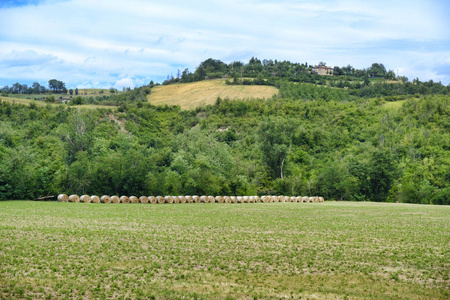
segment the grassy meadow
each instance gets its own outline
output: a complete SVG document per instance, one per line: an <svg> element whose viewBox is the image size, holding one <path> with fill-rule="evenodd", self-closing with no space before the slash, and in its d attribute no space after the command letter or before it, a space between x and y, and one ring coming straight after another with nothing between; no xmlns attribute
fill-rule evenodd
<svg viewBox="0 0 450 300"><path fill-rule="evenodd" d="M450 257L450 207L417 205L331 202L320 203L198 204L159 205L143 204L92 204L20 201L0 202L0 299L68 298L193 299L397 299L446 299L450 298L449 283Z"/></svg>
<svg viewBox="0 0 450 300"><path fill-rule="evenodd" d="M232 99L269 98L278 93L278 89L271 86L259 86L237 85L226 85L224 80L208 80L191 83L175 84L153 87L151 94L147 96L150 103L154 105L161 105L165 104L172 105L179 105L183 109L193 109L201 105L214 104L218 97Z"/></svg>

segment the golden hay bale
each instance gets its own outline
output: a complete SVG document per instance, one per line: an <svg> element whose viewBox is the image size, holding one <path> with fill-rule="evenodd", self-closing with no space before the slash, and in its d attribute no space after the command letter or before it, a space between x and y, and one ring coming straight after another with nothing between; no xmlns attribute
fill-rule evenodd
<svg viewBox="0 0 450 300"><path fill-rule="evenodd" d="M92 196L91 197L91 202L94 203L100 203L100 198L98 196L94 195Z"/></svg>
<svg viewBox="0 0 450 300"><path fill-rule="evenodd" d="M200 197L196 195L194 195L195 196L192 196L194 204L195 203L200 203Z"/></svg>
<svg viewBox="0 0 450 300"><path fill-rule="evenodd" d="M248 199L248 203L255 203L254 198L254 196L249 196Z"/></svg>
<svg viewBox="0 0 450 300"><path fill-rule="evenodd" d="M186 195L188 196L185 196L187 202L189 203L193 203L194 201L193 196L192 196Z"/></svg>
<svg viewBox="0 0 450 300"><path fill-rule="evenodd" d="M222 203L224 203L224 197L222 196L216 196L215 198L215 202Z"/></svg>
<svg viewBox="0 0 450 300"><path fill-rule="evenodd" d="M150 201L149 200L147 196L143 196L139 197L139 202L145 204L146 204Z"/></svg>
<svg viewBox="0 0 450 300"><path fill-rule="evenodd" d="M90 203L91 201L91 197L88 195L83 195L80 197L80 201L84 203Z"/></svg>
<svg viewBox="0 0 450 300"><path fill-rule="evenodd" d="M215 203L216 201L214 196L208 196L208 202L211 203Z"/></svg>
<svg viewBox="0 0 450 300"><path fill-rule="evenodd" d="M241 203L249 203L249 197L247 196L243 196L242 198L243 202Z"/></svg>
<svg viewBox="0 0 450 300"><path fill-rule="evenodd" d="M157 196L156 199L158 204L162 204L165 203L165 198L162 196Z"/></svg>
<svg viewBox="0 0 450 300"><path fill-rule="evenodd" d="M133 204L139 203L139 198L138 198L135 196L131 196L129 197L130 203L134 203Z"/></svg>
<svg viewBox="0 0 450 300"><path fill-rule="evenodd" d="M314 197L309 197L309 202L312 203L314 202Z"/></svg>
<svg viewBox="0 0 450 300"><path fill-rule="evenodd" d="M128 196L123 195L123 196L120 197L120 203L126 203L126 204L130 202L130 200Z"/></svg>
<svg viewBox="0 0 450 300"><path fill-rule="evenodd" d="M297 199L296 203L297 202L299 202L299 203L303 202L303 197L302 196L298 196Z"/></svg>
<svg viewBox="0 0 450 300"><path fill-rule="evenodd" d="M173 198L172 196L165 196L164 199L165 197L165 202L169 204L173 204L174 203Z"/></svg>
<svg viewBox="0 0 450 300"><path fill-rule="evenodd" d="M297 202L297 197L292 196L290 197L291 201L289 202Z"/></svg>
<svg viewBox="0 0 450 300"><path fill-rule="evenodd" d="M156 204L157 202L157 200L155 196L148 196L149 202L151 204Z"/></svg>
<svg viewBox="0 0 450 300"><path fill-rule="evenodd" d="M308 196L304 196L303 198L303 202L308 203L309 201L309 197Z"/></svg>
<svg viewBox="0 0 450 300"><path fill-rule="evenodd" d="M231 203L232 201L231 202L231 197L230 196L227 196L223 197L224 204L225 203Z"/></svg>
<svg viewBox="0 0 450 300"><path fill-rule="evenodd" d="M261 198L258 196L254 196L255 203L260 203L261 202Z"/></svg>
<svg viewBox="0 0 450 300"><path fill-rule="evenodd" d="M271 196L271 202L279 202L279 197L275 195Z"/></svg>
<svg viewBox="0 0 450 300"><path fill-rule="evenodd" d="M324 202L324 198L323 197L319 197L319 202L323 203Z"/></svg>
<svg viewBox="0 0 450 300"><path fill-rule="evenodd" d="M237 203L243 203L243 197L241 196L236 196L237 200Z"/></svg>
<svg viewBox="0 0 450 300"><path fill-rule="evenodd" d="M58 201L61 202L68 202L69 200L69 196L65 194L59 194L57 198Z"/></svg>
<svg viewBox="0 0 450 300"><path fill-rule="evenodd" d="M69 202L71 202L76 203L80 201L80 200L79 196L74 194L75 195L70 195L69 198Z"/></svg>
<svg viewBox="0 0 450 300"><path fill-rule="evenodd" d="M282 203L286 202L286 200L285 196L281 195L280 197L279 195L279 202L284 202Z"/></svg>
<svg viewBox="0 0 450 300"><path fill-rule="evenodd" d="M285 202L291 202L291 197L289 196L285 196Z"/></svg>
<svg viewBox="0 0 450 300"><path fill-rule="evenodd" d="M320 197L317 196L313 197L314 201L314 203L318 203L319 202L319 198Z"/></svg>
<svg viewBox="0 0 450 300"><path fill-rule="evenodd" d="M101 203L111 203L111 197L107 195L103 195L100 199Z"/></svg>
<svg viewBox="0 0 450 300"><path fill-rule="evenodd" d="M238 203L238 201L237 196L230 196L231 203Z"/></svg>
<svg viewBox="0 0 450 300"><path fill-rule="evenodd" d="M112 197L111 195L111 203L116 203L114 204L119 203L120 203L120 199L117 195L113 195Z"/></svg>
<svg viewBox="0 0 450 300"><path fill-rule="evenodd" d="M261 201L264 203L270 202L269 201L269 196L264 195L264 196L261 197Z"/></svg>
<svg viewBox="0 0 450 300"><path fill-rule="evenodd" d="M204 195L202 196L200 196L200 203L208 203L208 197Z"/></svg>
<svg viewBox="0 0 450 300"><path fill-rule="evenodd" d="M178 196L172 196L173 202L175 204L179 204L180 202L180 200Z"/></svg>
<svg viewBox="0 0 450 300"><path fill-rule="evenodd" d="M180 204L181 203L182 204L186 203L187 200L185 196L178 196Z"/></svg>

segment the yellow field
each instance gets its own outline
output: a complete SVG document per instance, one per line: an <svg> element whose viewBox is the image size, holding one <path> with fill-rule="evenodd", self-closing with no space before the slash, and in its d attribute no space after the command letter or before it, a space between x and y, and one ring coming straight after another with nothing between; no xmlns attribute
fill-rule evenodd
<svg viewBox="0 0 450 300"><path fill-rule="evenodd" d="M270 86L255 86L233 85L226 85L224 80L210 80L206 81L203 81L191 83L175 84L164 86L158 86L153 88L151 94L147 97L149 102L154 105L160 105L164 104L173 105L178 105L183 109L191 109L203 105L214 104L218 97L233 99L267 98L269 98L278 93L278 89Z"/></svg>

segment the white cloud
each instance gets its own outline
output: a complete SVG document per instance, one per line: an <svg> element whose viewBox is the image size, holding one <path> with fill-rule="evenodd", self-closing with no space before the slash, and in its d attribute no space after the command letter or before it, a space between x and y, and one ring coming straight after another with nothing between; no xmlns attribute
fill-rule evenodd
<svg viewBox="0 0 450 300"><path fill-rule="evenodd" d="M230 62L236 60L246 61L252 56L274 59L314 63L325 60L330 65L353 65L360 68L367 67L373 62L383 62L388 68L410 70L423 80L440 78L447 84L450 80L450 71L442 75L440 58L449 56L449 20L442 12L442 1L394 1L383 0L375 2L350 0L286 1L235 0L225 1L165 1L74 0L61 2L48 2L42 5L0 9L0 64L4 70L0 76L0 85L23 80L47 80L52 77L64 80L68 86L95 84L112 86L121 80L131 78L136 85L151 80L161 81L167 75L185 67L194 70L201 61L211 57ZM433 49L426 45L437 45L443 43L442 49Z"/></svg>
<svg viewBox="0 0 450 300"><path fill-rule="evenodd" d="M117 89L128 88L128 87L133 88L135 87L135 84L133 79L128 78L124 78L117 81L113 87Z"/></svg>

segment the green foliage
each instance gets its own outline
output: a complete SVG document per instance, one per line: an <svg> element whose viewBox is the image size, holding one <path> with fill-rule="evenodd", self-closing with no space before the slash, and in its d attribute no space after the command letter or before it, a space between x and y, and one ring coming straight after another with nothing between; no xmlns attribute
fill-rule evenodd
<svg viewBox="0 0 450 300"><path fill-rule="evenodd" d="M384 98L362 99L335 88L294 83L281 83L281 96L265 100L241 100L217 99L216 104L182 112L178 106L154 106L141 101L125 101L115 110L81 110L68 106L28 106L0 102L0 199L26 199L61 192L71 193L156 195L169 194L250 194L323 195L326 199L383 201L434 204L447 204L450 175L450 149L448 145L450 126L448 96L404 96L398 110L384 107Z"/></svg>

